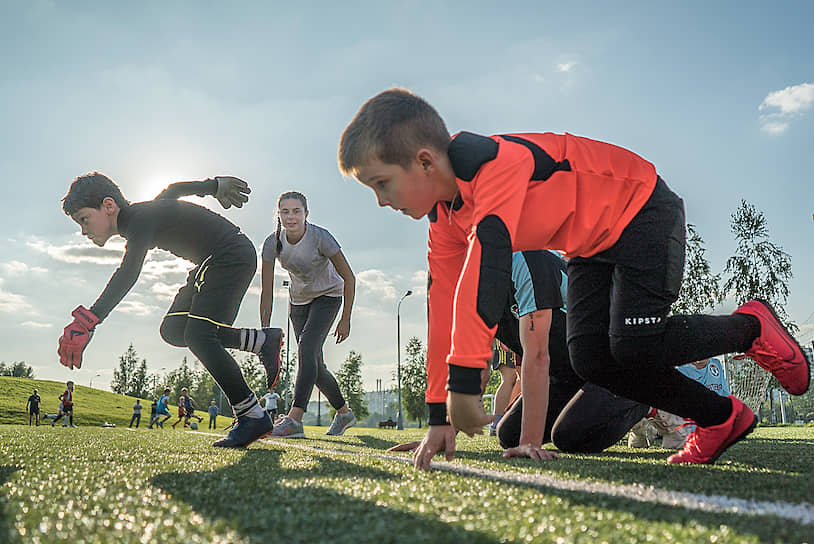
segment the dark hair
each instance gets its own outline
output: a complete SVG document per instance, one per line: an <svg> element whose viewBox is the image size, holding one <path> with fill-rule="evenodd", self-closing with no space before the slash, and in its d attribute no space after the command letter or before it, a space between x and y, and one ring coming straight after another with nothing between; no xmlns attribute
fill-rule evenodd
<svg viewBox="0 0 814 544"><path fill-rule="evenodd" d="M443 120L435 109L425 100L407 89L393 88L382 92L367 101L361 108L342 134L338 154L339 168L343 175L356 175L359 168L374 159L390 164L396 164L406 169L419 149L428 146L446 154L451 138Z"/></svg>
<svg viewBox="0 0 814 544"><path fill-rule="evenodd" d="M276 254L278 258L282 250L281 233L281 221L279 215L279 209L281 201L285 199L291 199L293 198L299 200L302 204L305 212L308 212L307 199L303 194L295 191L289 191L280 195L278 199L277 206L278 211L277 216L277 224L275 233L276 243Z"/></svg>
<svg viewBox="0 0 814 544"><path fill-rule="evenodd" d="M120 208L129 207L129 202L123 196L118 186L109 178L103 174L94 172L76 178L72 183L67 194L62 200L64 212L68 215L72 215L82 208L88 207L99 209L105 197L111 197Z"/></svg>

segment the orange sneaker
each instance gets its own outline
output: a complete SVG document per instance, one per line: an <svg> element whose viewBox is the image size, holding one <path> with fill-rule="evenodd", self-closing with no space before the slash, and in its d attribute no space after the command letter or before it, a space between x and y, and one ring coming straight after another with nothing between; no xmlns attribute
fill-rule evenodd
<svg viewBox="0 0 814 544"><path fill-rule="evenodd" d="M735 397L730 395L729 398L732 403L732 415L722 424L706 427L697 427L688 437L681 451L668 457L667 462L673 464L709 464L714 462L727 448L746 437L753 430L757 423L757 418L748 406Z"/></svg>
<svg viewBox="0 0 814 544"><path fill-rule="evenodd" d="M802 395L808 390L810 378L810 363L798 343L779 320L771 305L765 301L757 299L741 305L734 313L752 315L760 321L761 330L759 336L744 354L751 358L760 366L774 375L783 388L790 393L796 395Z"/></svg>

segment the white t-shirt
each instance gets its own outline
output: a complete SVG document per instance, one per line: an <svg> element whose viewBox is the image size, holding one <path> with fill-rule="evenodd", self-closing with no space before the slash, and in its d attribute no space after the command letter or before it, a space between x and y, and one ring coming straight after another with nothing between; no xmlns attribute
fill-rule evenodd
<svg viewBox="0 0 814 544"><path fill-rule="evenodd" d="M327 296L342 297L344 292L344 281L338 273L330 259L340 250L340 246L333 236L326 229L306 222L306 232L296 244L290 244L284 234L285 230L281 230L282 252L277 256L277 239L274 232L265 240L262 251L262 259L271 262L278 258L283 268L288 271L291 279L289 289L291 304L302 305L309 303L319 296Z"/></svg>
<svg viewBox="0 0 814 544"><path fill-rule="evenodd" d="M268 393L261 398L265 398L265 411L269 411L277 408L277 400L281 398L276 392L274 393Z"/></svg>

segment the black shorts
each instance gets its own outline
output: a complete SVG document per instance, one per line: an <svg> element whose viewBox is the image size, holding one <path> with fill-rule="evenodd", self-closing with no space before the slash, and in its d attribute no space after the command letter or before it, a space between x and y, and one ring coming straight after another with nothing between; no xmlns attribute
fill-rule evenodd
<svg viewBox="0 0 814 544"><path fill-rule="evenodd" d="M30 408L30 412L29 410L30 415L39 415L40 411L39 408Z"/></svg>
<svg viewBox="0 0 814 544"><path fill-rule="evenodd" d="M166 316L179 315L187 315L194 318L200 318L218 325L232 326L245 293L256 272L257 260L256 250L250 240L242 232L233 237L229 237L223 246L219 247L201 263L190 271L187 282L178 292Z"/></svg>
<svg viewBox="0 0 814 544"><path fill-rule="evenodd" d="M646 336L660 334L663 330L672 304L677 299L682 280L685 256L686 231L683 201L659 178L650 198L624 230L618 241L609 249L591 257L571 259L568 264L567 317L567 340L584 335L610 334L617 336Z"/></svg>
<svg viewBox="0 0 814 544"><path fill-rule="evenodd" d="M67 415L68 414L72 414L73 412L73 404L69 405L63 405L62 412Z"/></svg>

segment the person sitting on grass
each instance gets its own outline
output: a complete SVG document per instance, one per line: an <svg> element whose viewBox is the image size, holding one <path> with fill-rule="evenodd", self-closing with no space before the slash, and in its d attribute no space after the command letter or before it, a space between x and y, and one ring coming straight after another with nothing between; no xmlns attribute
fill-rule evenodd
<svg viewBox="0 0 814 544"><path fill-rule="evenodd" d="M96 329L135 284L149 249L160 248L195 264L185 284L181 287L161 323L160 332L163 339L173 346L188 347L214 379L233 406L239 422L228 435L212 444L217 447L242 448L271 432L271 425L246 382L236 361L225 348L231 348L258 354L272 383L277 380L282 334L280 329L241 329L232 327L242 300L256 270L257 254L251 241L229 220L205 208L177 198L187 195L214 195L224 208L241 207L248 199L249 187L244 181L234 177L221 176L203 181L180 182L170 185L152 201L130 204L112 180L98 172L77 177L63 200L63 209L80 227L82 233L100 248L115 234L127 239L124 258L103 292L90 309L80 306L73 311L74 320L66 327L59 343L60 363L72 369L81 367L83 352Z"/></svg>
<svg viewBox="0 0 814 544"><path fill-rule="evenodd" d="M511 286L512 252L554 248L568 257L567 332L570 363L579 376L620 396L694 420L698 426L680 451L667 459L669 463L713 463L725 450L751 433L758 419L737 397L721 397L680 373L676 366L720 353L743 352L772 373L789 393L800 395L809 389L810 361L767 302L758 299L744 303L730 316L669 315L682 283L686 230L683 203L658 174L654 164L619 146L567 134L532 133L485 136L463 131L452 138L438 112L422 98L404 89L389 89L368 100L343 132L338 151L339 170L374 191L378 203L416 219L429 216L428 366L448 365L448 372L435 372L433 379L448 375L446 389L430 383L431 405L447 403L450 425L470 435L482 433L491 418L485 414L480 395L480 373L491 357L491 344Z"/></svg>

